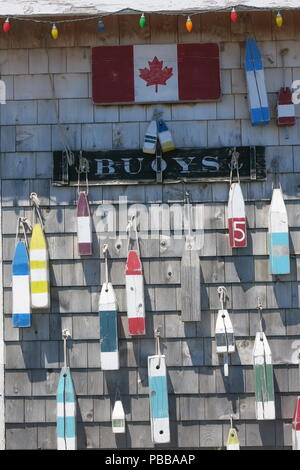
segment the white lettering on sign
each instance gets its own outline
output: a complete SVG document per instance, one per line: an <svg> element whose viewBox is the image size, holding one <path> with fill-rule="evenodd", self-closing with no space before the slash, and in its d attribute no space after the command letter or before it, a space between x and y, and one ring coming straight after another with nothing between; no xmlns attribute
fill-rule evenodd
<svg viewBox="0 0 300 470"><path fill-rule="evenodd" d="M130 157L132 158L124 158L120 159L124 162L124 169L126 173L132 174L136 174L140 173L142 166L143 158L136 158ZM139 164L139 167L137 171L131 171L131 161L137 162L138 160Z"/></svg>
<svg viewBox="0 0 300 470"><path fill-rule="evenodd" d="M180 165L182 170L181 173L188 173L190 172L189 167L192 162L196 157L188 157L187 159L179 158L174 158L175 161ZM188 160L188 164L187 162L186 160Z"/></svg>
<svg viewBox="0 0 300 470"><path fill-rule="evenodd" d="M210 169L207 171L219 171L220 167L220 165L218 161L218 157L216 156L205 156L202 160L202 165L203 167L207 167Z"/></svg>
<svg viewBox="0 0 300 470"><path fill-rule="evenodd" d="M237 221L233 221L233 227L234 239L235 241L240 243L244 240L246 236L245 231L245 223L243 222ZM238 234L241 234L239 238Z"/></svg>
<svg viewBox="0 0 300 470"><path fill-rule="evenodd" d="M95 159L97 167L96 170L96 176L106 174L111 174L115 173L114 162L113 160L109 159Z"/></svg>

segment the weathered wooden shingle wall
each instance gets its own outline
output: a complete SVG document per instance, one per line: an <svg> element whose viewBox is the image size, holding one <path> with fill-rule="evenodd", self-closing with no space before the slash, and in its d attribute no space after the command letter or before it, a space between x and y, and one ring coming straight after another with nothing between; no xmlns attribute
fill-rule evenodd
<svg viewBox="0 0 300 470"><path fill-rule="evenodd" d="M243 63L245 31L253 28L264 57L267 85L274 119L276 97L282 81L280 50L287 46L286 73L289 80L300 79L299 12L285 12L283 29L275 30L273 13L256 12L231 26L228 14L211 14L193 18L193 31L189 36L185 31L185 17L153 16L143 32L138 25L138 17L121 16L106 19L106 33L99 33L94 22L59 26L59 40L53 41L47 26L14 21L11 33L0 37L0 68L7 87L7 105L1 105L1 172L2 184L6 361L5 388L7 449L55 448L55 396L62 355L61 329L66 327L71 330L70 359L78 400L79 448L151 447L146 362L148 355L154 353L153 328L160 327L162 348L167 357L172 440L170 447L206 448L223 446L227 436L230 413L234 413L242 447L291 446L291 419L295 398L299 390L298 355L300 344L299 290L300 228L299 216L300 122L286 134L272 122L264 128L250 126ZM94 232L94 255L82 261L77 254L75 231L75 189L51 186L52 150L62 150L54 109L54 103L48 72L53 76L60 117L73 149L139 148L155 106L93 106L91 99L91 75L90 46L105 44L173 43L178 42L215 41L221 44L222 98L219 103L161 106L163 116L172 130L176 146L200 146L267 145L268 182L243 184L250 234L248 248L232 251L229 246L226 224L226 205L229 184L194 184L189 186L193 202L205 203L205 244L201 256L202 276L202 321L183 325L180 319L180 259L182 244L173 242L164 252L159 239L140 242L146 283L147 320L147 336L142 338L129 337L126 326L124 284L125 240L118 249L115 240L109 241L113 281L119 302L121 370L102 373L99 360L99 331L97 306L103 268L100 233ZM11 319L11 262L14 248L16 221L19 215L32 216L28 198L31 191L37 192L42 204L51 262L51 312L33 313L31 329L13 329ZM290 275L273 278L268 274L266 247L267 217L272 187L274 158L278 161L281 181L289 216L292 255ZM265 331L270 341L275 367L277 421L259 423L255 420L254 399L254 380L251 358L254 336L258 327L257 300L258 295L264 306ZM89 192L96 230L100 223L99 204L117 202L119 195L126 195L129 203L182 202L182 189L179 185L155 186L93 187ZM228 288L230 312L236 335L237 352L232 356L229 380L225 381L215 352L214 327L218 302L217 287L223 284ZM111 430L111 408L117 386L121 391L127 422L127 433L116 439Z"/></svg>

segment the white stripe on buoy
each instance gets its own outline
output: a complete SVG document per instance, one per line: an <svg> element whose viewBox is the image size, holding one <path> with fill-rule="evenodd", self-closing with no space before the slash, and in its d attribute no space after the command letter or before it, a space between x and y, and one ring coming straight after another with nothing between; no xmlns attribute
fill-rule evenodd
<svg viewBox="0 0 300 470"><path fill-rule="evenodd" d="M266 89L263 66L260 52L254 39L247 39L246 44L246 50L245 63L246 77L250 110L250 114L252 125L268 124L270 120L270 113Z"/></svg>
<svg viewBox="0 0 300 470"><path fill-rule="evenodd" d="M290 270L289 243L289 230L287 213L283 198L282 192L280 188L273 189L272 199L269 211L268 247L269 249L269 268L271 274L288 274Z"/></svg>
<svg viewBox="0 0 300 470"><path fill-rule="evenodd" d="M300 396L298 396L296 400L292 421L292 449L295 450L300 450Z"/></svg>
<svg viewBox="0 0 300 470"><path fill-rule="evenodd" d="M127 310L129 333L131 335L145 335L145 312L144 289L144 284L142 266L139 254L136 250L129 250L126 265L125 276L126 288Z"/></svg>
<svg viewBox="0 0 300 470"><path fill-rule="evenodd" d="M99 309L100 331L100 358L102 370L118 370L119 368L118 334L117 319L117 302L113 288L111 283L104 283L102 287L99 299Z"/></svg>
<svg viewBox="0 0 300 470"><path fill-rule="evenodd" d="M229 193L228 210L228 221L229 235L230 245L232 248L243 247L247 247L247 235L246 222L245 205L241 187L239 183L232 183L230 187Z"/></svg>
<svg viewBox="0 0 300 470"><path fill-rule="evenodd" d="M216 352L219 354L224 354L224 375L228 377L228 354L235 352L235 341L233 328L232 323L227 310L218 310L215 333L216 347Z"/></svg>
<svg viewBox="0 0 300 470"><path fill-rule="evenodd" d="M237 432L235 428L230 428L229 431L226 446L226 450L240 450L240 445Z"/></svg>
<svg viewBox="0 0 300 470"><path fill-rule="evenodd" d="M158 135L159 140L162 150L162 152L167 152L172 150L175 148L171 133L170 132L165 122L162 119L157 121Z"/></svg>
<svg viewBox="0 0 300 470"><path fill-rule="evenodd" d="M15 252L12 265L12 315L13 327L31 327L31 309L30 286L30 272L29 259L26 246L23 241L19 241L16 246Z"/></svg>
<svg viewBox="0 0 300 470"><path fill-rule="evenodd" d="M117 400L115 403L114 408L112 414L112 432L115 433L125 433L125 414L123 406L121 401Z"/></svg>
<svg viewBox="0 0 300 470"><path fill-rule="evenodd" d="M78 252L80 256L88 255L92 255L92 222L91 220L89 204L86 192L81 191L78 198L77 205L77 234Z"/></svg>
<svg viewBox="0 0 300 470"><path fill-rule="evenodd" d="M168 401L168 394L167 385L165 356L161 355L148 356L148 376L149 388L150 410L151 431L152 443L166 443L170 442L169 412Z"/></svg>
<svg viewBox="0 0 300 470"><path fill-rule="evenodd" d="M143 152L146 153L151 154L155 154L157 142L157 124L155 120L151 121L146 131L145 137L144 139Z"/></svg>
<svg viewBox="0 0 300 470"><path fill-rule="evenodd" d="M32 308L49 308L50 304L49 274L48 259L48 253L45 238L41 224L35 224L33 228L29 252L30 260L30 272L31 302Z"/></svg>
<svg viewBox="0 0 300 470"><path fill-rule="evenodd" d="M256 420L271 420L275 419L275 405L274 384L272 358L271 351L266 337L263 332L257 332L256 335L253 352L253 361L255 376L256 411Z"/></svg>

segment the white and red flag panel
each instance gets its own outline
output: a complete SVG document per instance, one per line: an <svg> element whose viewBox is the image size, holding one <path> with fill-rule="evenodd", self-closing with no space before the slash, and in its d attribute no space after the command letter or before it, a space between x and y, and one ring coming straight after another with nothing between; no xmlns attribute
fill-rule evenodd
<svg viewBox="0 0 300 470"><path fill-rule="evenodd" d="M92 67L93 101L100 104L127 103L167 102L190 101L203 101L219 99L221 94L219 48L216 43L204 43L201 44L136 45L120 46L101 46L93 48L92 55Z"/></svg>

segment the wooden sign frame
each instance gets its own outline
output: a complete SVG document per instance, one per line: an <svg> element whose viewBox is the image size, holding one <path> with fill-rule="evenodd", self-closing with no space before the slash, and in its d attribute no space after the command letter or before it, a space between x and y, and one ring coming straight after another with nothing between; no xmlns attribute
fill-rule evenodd
<svg viewBox="0 0 300 470"><path fill-rule="evenodd" d="M89 168L89 185L116 185L141 184L191 182L207 182L230 181L230 165L234 148L239 154L239 173L241 181L257 181L266 179L265 158L265 146L242 146L238 147L179 149L164 153L160 156L145 154L141 149L127 150L113 150L90 152L82 151L82 157L88 160ZM74 151L74 162L73 166L68 165L67 157L63 151L54 151L53 156L53 185L61 186L65 185L76 186L78 182L78 174L76 169L79 165L80 151Z"/></svg>

